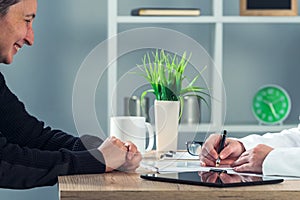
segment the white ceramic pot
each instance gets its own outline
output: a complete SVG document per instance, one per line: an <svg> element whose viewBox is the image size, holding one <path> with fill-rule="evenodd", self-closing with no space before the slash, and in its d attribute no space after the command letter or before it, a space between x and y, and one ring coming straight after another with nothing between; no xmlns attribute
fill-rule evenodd
<svg viewBox="0 0 300 200"><path fill-rule="evenodd" d="M154 110L155 114L155 118L156 140L156 150L159 151L167 151L171 150L175 151L177 150L178 136L179 110L180 108L180 102L178 101L161 101L155 100L155 106Z"/></svg>

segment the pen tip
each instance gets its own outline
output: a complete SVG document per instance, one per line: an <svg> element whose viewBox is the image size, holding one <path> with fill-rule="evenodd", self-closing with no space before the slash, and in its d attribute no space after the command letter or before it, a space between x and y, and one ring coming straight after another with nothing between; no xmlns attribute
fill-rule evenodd
<svg viewBox="0 0 300 200"><path fill-rule="evenodd" d="M214 166L219 167L220 165L220 159L219 157L216 161L216 165Z"/></svg>

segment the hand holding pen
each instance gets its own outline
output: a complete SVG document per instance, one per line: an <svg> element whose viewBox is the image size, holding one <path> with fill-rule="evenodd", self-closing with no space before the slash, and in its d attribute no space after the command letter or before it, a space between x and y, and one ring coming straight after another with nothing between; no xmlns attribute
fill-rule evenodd
<svg viewBox="0 0 300 200"><path fill-rule="evenodd" d="M219 166L221 161L220 158L220 153L224 148L226 138L227 132L228 131L224 130L221 136L221 137L218 150L217 153L218 153L218 157L216 161L216 165L214 166L218 167Z"/></svg>
<svg viewBox="0 0 300 200"><path fill-rule="evenodd" d="M220 160L222 159L222 165L230 165L238 159L241 154L245 151L245 149L242 143L238 140L234 138L227 138L228 134L226 130L222 134L218 133L219 134L212 134L206 139L204 144L202 145L202 149L199 157L201 166L207 166L216 167L216 159L218 164L220 164ZM225 137L223 137L223 136L225 132Z"/></svg>

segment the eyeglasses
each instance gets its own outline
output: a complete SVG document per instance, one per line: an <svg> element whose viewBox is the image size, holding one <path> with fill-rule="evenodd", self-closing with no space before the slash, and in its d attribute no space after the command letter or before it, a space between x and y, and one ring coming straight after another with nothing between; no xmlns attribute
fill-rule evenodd
<svg viewBox="0 0 300 200"><path fill-rule="evenodd" d="M204 142L196 141L189 141L187 142L186 143L186 147L189 154L195 156L199 156L199 154L200 154L203 143Z"/></svg>

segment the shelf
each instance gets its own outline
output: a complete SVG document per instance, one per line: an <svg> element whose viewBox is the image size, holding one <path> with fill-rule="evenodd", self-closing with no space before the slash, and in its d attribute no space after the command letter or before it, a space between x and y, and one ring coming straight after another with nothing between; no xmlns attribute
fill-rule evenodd
<svg viewBox="0 0 300 200"><path fill-rule="evenodd" d="M189 132L193 133L198 132L207 132L208 129L211 132L218 131L221 129L225 129L229 131L230 132L251 133L255 133L274 132L278 132L283 130L297 127L299 125L294 124L280 125L273 125L275 126L267 125L226 125L220 128L211 124L181 124L179 127L179 132Z"/></svg>
<svg viewBox="0 0 300 200"><path fill-rule="evenodd" d="M300 23L300 17L298 16L276 16L278 17L271 16L273 17L267 16L224 16L221 21L224 23Z"/></svg>
<svg viewBox="0 0 300 200"><path fill-rule="evenodd" d="M300 23L300 16L280 16L276 17L262 16L224 16L220 18L219 18L212 16L187 17L164 17L134 16L118 16L117 19L117 23Z"/></svg>
<svg viewBox="0 0 300 200"><path fill-rule="evenodd" d="M217 21L218 20L214 17L210 16L188 17L166 17L140 16L118 16L117 19L117 23L216 23Z"/></svg>

